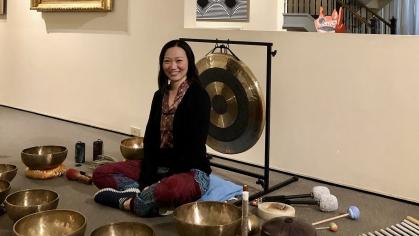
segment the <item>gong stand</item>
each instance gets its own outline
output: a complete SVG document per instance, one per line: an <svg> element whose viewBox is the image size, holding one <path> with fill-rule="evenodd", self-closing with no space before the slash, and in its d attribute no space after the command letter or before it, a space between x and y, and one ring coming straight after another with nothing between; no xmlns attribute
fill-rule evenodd
<svg viewBox="0 0 419 236"><path fill-rule="evenodd" d="M298 177L294 176L284 181L273 186L269 187L270 175L270 152L269 154L270 146L270 116L271 94L271 75L272 57L276 56L277 50L272 51L273 43L267 42L234 41L228 40L220 40L184 38L179 39L183 41L206 43L215 43L217 48L219 44L225 44L229 45L231 44L255 46L261 46L266 47L266 57L267 61L266 66L266 101L265 108L266 112L265 123L265 129L264 166L262 167L261 166L227 158L208 153L209 158L218 158L222 160L258 168L262 168L265 171L263 175L256 173L214 162L211 161L211 165L216 167L252 177L257 178L256 183L262 186L263 190L249 196L249 201L251 201L285 186L293 182L298 181ZM242 201L236 201L235 204L240 205Z"/></svg>

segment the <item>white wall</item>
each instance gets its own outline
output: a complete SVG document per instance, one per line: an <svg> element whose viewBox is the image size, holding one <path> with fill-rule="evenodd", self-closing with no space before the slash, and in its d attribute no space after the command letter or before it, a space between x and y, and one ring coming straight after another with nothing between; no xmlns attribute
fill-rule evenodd
<svg viewBox="0 0 419 236"><path fill-rule="evenodd" d="M8 1L8 17L0 21L1 47L0 70L2 74L0 85L3 91L0 95L1 103L35 111L125 132L129 132L129 125L144 126L147 119L149 106L148 100L156 88L155 74L158 68L158 55L161 45L170 38L177 37L179 29L183 29L183 22L178 18L182 15L183 5L180 0L162 4L147 4L142 1L117 0L114 11L110 13L41 13L30 10L26 1Z"/></svg>
<svg viewBox="0 0 419 236"><path fill-rule="evenodd" d="M279 54L273 59L272 86L271 163L274 168L328 181L419 202L418 174L419 136L419 82L417 78L417 66L419 46L419 38L410 36L396 36L271 32L245 30L208 30L184 29L183 0L165 1L116 0L114 12L108 13L40 13L30 10L26 1L8 1L8 15L0 19L0 104L11 106L128 133L131 125L144 128L148 115L152 94L157 87L157 58L161 45L169 39L183 37L273 42ZM232 49L252 70L265 89L265 48L234 45ZM253 149L241 154L228 157L263 164L263 137ZM191 43L198 58L202 57L213 45L207 44Z"/></svg>

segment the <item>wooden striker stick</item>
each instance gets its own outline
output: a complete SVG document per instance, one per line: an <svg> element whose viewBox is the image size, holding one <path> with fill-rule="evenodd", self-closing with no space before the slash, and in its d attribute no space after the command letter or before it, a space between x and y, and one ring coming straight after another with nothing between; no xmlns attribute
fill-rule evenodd
<svg viewBox="0 0 419 236"><path fill-rule="evenodd" d="M413 223L417 225L419 225L419 220L411 216L407 216L406 219Z"/></svg>
<svg viewBox="0 0 419 236"><path fill-rule="evenodd" d="M340 215L326 219L312 223L313 226L316 225L331 221L341 218L346 217L350 214L349 213L345 213L345 214Z"/></svg>

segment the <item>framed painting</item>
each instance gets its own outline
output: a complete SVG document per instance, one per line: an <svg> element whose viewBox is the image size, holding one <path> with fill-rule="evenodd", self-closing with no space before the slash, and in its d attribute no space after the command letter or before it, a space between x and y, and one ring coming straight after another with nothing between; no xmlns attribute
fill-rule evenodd
<svg viewBox="0 0 419 236"><path fill-rule="evenodd" d="M249 21L249 0L197 0L196 11L196 20L206 20L227 21Z"/></svg>
<svg viewBox="0 0 419 236"><path fill-rule="evenodd" d="M31 0L31 10L35 10L45 12L80 12L107 11L111 11L112 9L113 0Z"/></svg>
<svg viewBox="0 0 419 236"><path fill-rule="evenodd" d="M4 0L0 0L0 15L4 14L4 7L5 5Z"/></svg>

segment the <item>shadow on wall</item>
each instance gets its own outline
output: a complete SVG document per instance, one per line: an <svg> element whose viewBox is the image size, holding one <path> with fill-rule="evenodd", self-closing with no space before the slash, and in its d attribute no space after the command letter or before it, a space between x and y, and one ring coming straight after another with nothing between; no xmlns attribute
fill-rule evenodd
<svg viewBox="0 0 419 236"><path fill-rule="evenodd" d="M54 33L58 32L65 33L81 32L96 33L111 33L120 34L129 32L128 25L128 0L114 0L113 10L110 12L43 12L42 17L45 22L47 33Z"/></svg>

